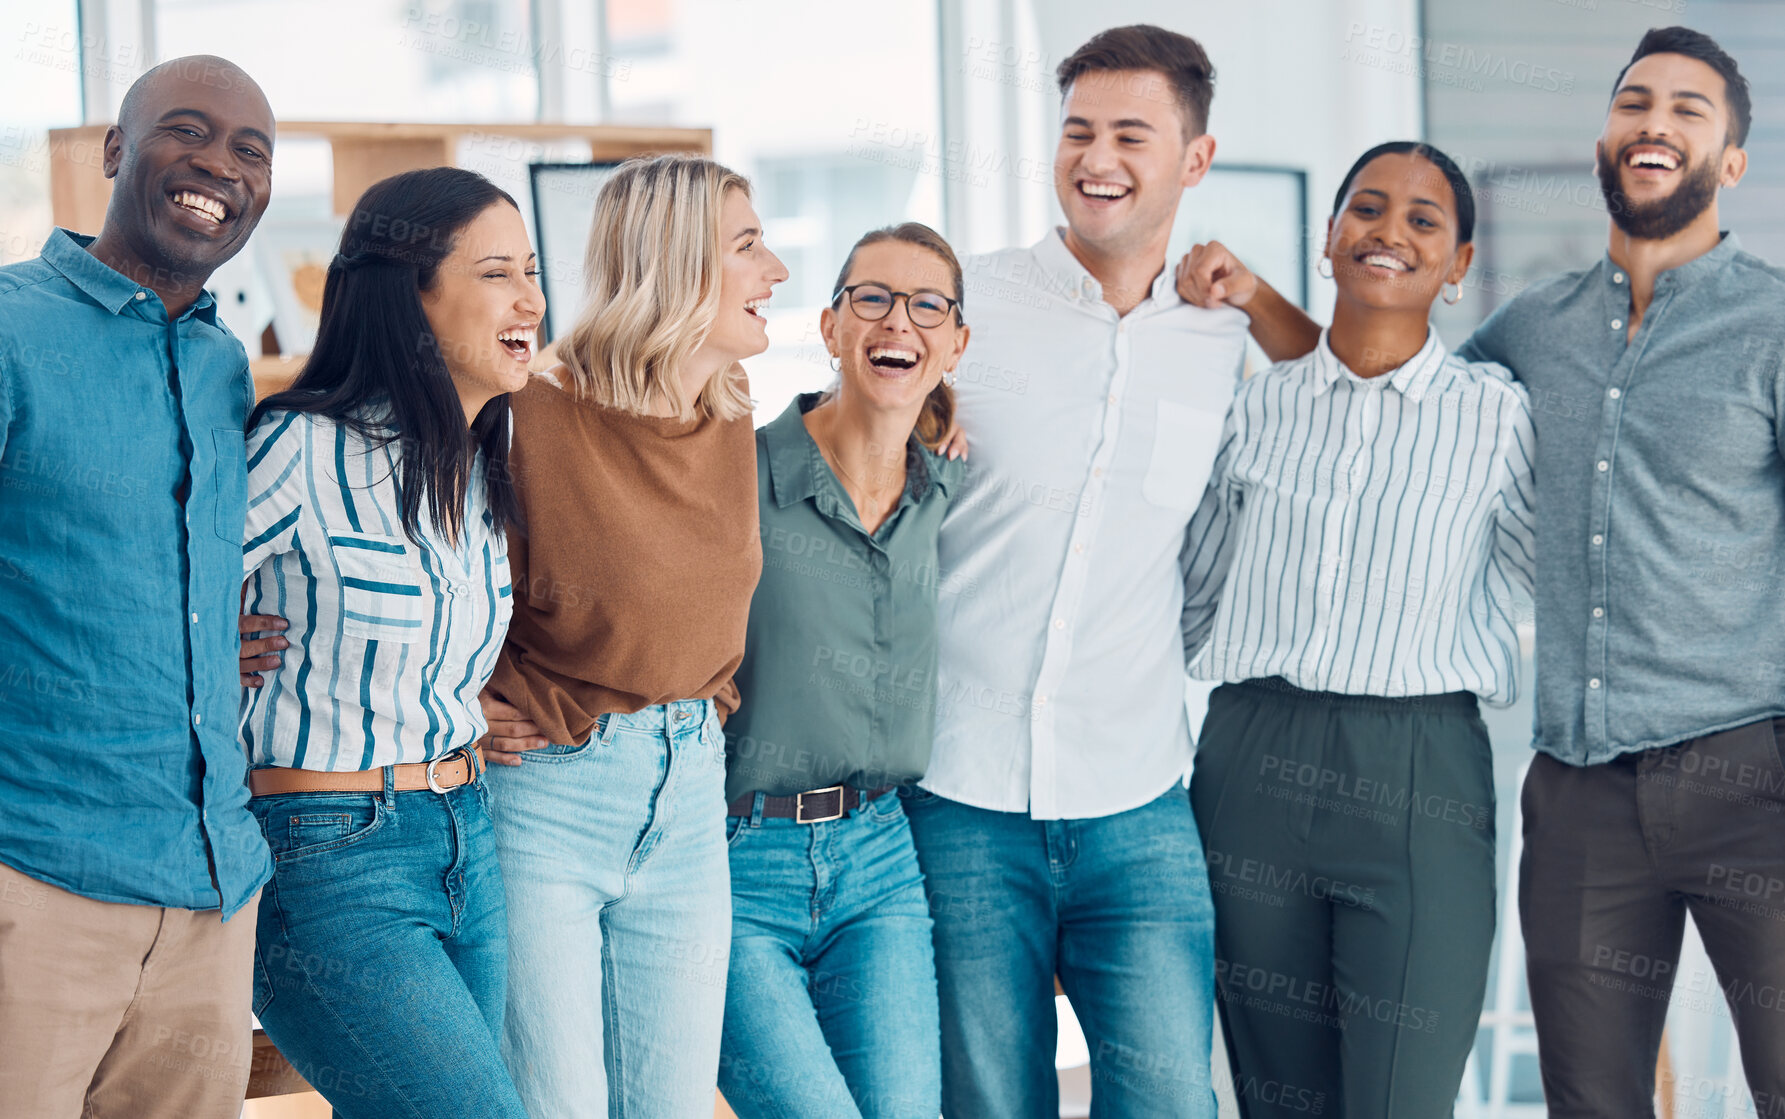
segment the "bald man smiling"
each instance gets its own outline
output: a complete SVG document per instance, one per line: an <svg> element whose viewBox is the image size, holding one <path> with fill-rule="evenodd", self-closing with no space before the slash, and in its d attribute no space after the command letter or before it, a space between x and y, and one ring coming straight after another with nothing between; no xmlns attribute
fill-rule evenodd
<svg viewBox="0 0 1785 1119"><path fill-rule="evenodd" d="M271 860L246 804L245 757L237 742L237 632L245 503L244 422L253 396L244 349L219 321L204 282L244 245L269 201L274 120L265 96L249 77L226 60L198 55L162 63L133 84L105 141L104 172L115 186L98 239L56 229L37 259L0 269L0 1099L0 1113L43 1119L218 1119L239 1115L248 1071L255 909Z"/></svg>

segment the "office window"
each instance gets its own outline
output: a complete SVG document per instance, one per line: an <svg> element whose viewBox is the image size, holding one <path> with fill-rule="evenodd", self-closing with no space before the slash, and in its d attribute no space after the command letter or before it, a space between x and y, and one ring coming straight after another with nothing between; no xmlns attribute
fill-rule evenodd
<svg viewBox="0 0 1785 1119"><path fill-rule="evenodd" d="M7 61L0 69L0 104L5 106L4 123L0 123L0 230L0 265L36 257L52 227L50 193L48 129L81 123L80 67L83 61L75 0L41 0L31 5L16 4L0 8L0 43Z"/></svg>
<svg viewBox="0 0 1785 1119"><path fill-rule="evenodd" d="M783 0L770 8L728 0L607 0L610 121L619 124L674 124L714 128L714 156L752 179L765 242L787 265L792 277L777 290L769 317L770 351L747 362L760 423L775 418L795 392L826 386L832 377L818 333L818 317L846 253L860 233L909 219L942 227L942 189L936 170L941 149L935 5L849 6L817 0Z"/></svg>
<svg viewBox="0 0 1785 1119"><path fill-rule="evenodd" d="M294 6L279 0L156 0L156 48L161 59L196 53L213 53L240 64L265 90L277 116L291 120L526 121L536 116L538 89L529 0L317 0L303 5L303 19L293 18Z"/></svg>

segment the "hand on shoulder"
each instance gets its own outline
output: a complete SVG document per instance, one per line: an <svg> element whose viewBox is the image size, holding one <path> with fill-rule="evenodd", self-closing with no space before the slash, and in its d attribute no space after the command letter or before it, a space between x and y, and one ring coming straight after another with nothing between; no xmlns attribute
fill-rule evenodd
<svg viewBox="0 0 1785 1119"><path fill-rule="evenodd" d="M1175 272L1176 289L1181 298L1193 305L1207 309L1225 307L1242 308L1258 291L1258 278L1225 246L1216 240L1205 244L1195 244L1179 263Z"/></svg>

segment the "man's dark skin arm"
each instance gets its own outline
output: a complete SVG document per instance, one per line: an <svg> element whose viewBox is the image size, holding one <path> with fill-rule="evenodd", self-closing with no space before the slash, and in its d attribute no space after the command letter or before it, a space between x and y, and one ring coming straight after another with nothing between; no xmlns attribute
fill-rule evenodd
<svg viewBox="0 0 1785 1119"><path fill-rule="evenodd" d="M1250 270L1220 242L1194 245L1176 267L1176 290L1186 302L1205 308L1234 307L1246 313L1250 320L1250 333L1273 363L1298 358L1314 350L1322 327Z"/></svg>
<svg viewBox="0 0 1785 1119"><path fill-rule="evenodd" d="M259 673L278 668L282 662L279 652L289 646L289 641L278 633L288 627L287 621L280 616L244 615L239 618L238 626L242 639L239 657L242 687L257 689L264 685L264 679ZM265 636L250 640L248 635L257 633Z"/></svg>
<svg viewBox="0 0 1785 1119"><path fill-rule="evenodd" d="M241 639L239 662L241 685L245 688L258 689L264 685L264 679L259 673L277 668L283 663L279 652L289 647L289 641L280 634L289 627L288 621L280 616L243 613L238 619L238 629ZM246 608L246 585L242 593L244 612ZM266 636L250 639L251 634L263 634Z"/></svg>

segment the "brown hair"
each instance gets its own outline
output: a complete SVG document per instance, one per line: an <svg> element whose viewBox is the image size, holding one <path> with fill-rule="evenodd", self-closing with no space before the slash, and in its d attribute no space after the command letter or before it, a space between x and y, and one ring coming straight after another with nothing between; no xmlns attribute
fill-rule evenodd
<svg viewBox="0 0 1785 1119"><path fill-rule="evenodd" d="M881 242L896 241L926 249L942 260L949 269L956 304L954 313L957 325L964 325L962 306L964 295L963 271L956 255L946 240L932 228L920 222L906 222L874 230L863 235L851 249L838 275L831 307L836 308L858 252L864 247ZM915 428L919 440L932 450L936 450L952 425L955 409L954 391L945 381L939 381L926 398Z"/></svg>
<svg viewBox="0 0 1785 1119"><path fill-rule="evenodd" d="M1185 119L1186 140L1205 133L1214 90L1215 70L1202 46L1193 38L1152 25L1137 24L1104 30L1097 34L1062 61L1056 71L1057 84L1063 97L1078 78L1087 72L1148 70L1162 72L1172 88Z"/></svg>

